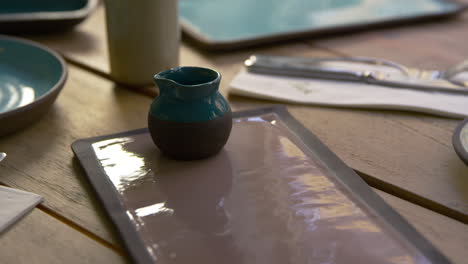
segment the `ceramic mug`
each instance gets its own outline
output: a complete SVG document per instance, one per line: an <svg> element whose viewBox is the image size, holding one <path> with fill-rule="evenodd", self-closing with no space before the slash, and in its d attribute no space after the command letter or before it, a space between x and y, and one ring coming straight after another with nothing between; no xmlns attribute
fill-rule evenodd
<svg viewBox="0 0 468 264"><path fill-rule="evenodd" d="M111 75L114 80L118 82L130 85L147 85L152 83L152 77L155 72L159 72L169 68L178 66L179 60L179 52L180 32L178 20L178 0L140 0L136 1L130 0L105 0L108 46Z"/></svg>

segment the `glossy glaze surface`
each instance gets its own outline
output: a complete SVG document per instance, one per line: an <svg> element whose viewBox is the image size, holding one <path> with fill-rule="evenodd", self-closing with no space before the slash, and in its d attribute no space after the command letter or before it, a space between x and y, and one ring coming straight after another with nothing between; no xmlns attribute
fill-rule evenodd
<svg viewBox="0 0 468 264"><path fill-rule="evenodd" d="M221 75L217 72L210 69L199 67L178 67L160 73L154 76L154 81L160 90L160 94L151 105L150 112L152 116L161 120L165 120L177 122L201 122L216 119L231 111L229 104L218 91L221 79Z"/></svg>
<svg viewBox="0 0 468 264"><path fill-rule="evenodd" d="M33 102L50 91L63 77L65 69L57 57L47 51L30 44L18 41L16 39L0 37L0 114L29 104Z"/></svg>
<svg viewBox="0 0 468 264"><path fill-rule="evenodd" d="M241 40L271 35L315 29L321 29L346 25L364 24L403 17L432 14L436 14L454 9L456 5L440 0L414 0L410 1L402 0L300 0L259 0L255 1L245 0L236 1L224 0L213 1L209 0L192 1L188 0L180 0L180 12L183 22L189 26L192 31L196 32L211 41L218 41L223 42Z"/></svg>
<svg viewBox="0 0 468 264"><path fill-rule="evenodd" d="M370 212L339 183L321 162L308 155L301 142L286 128L275 114L235 119L231 136L224 150L214 157L200 161L183 162L166 159L152 145L148 133L101 141L93 144L94 151L103 168L119 195L120 200L155 263L383 263L429 263Z"/></svg>

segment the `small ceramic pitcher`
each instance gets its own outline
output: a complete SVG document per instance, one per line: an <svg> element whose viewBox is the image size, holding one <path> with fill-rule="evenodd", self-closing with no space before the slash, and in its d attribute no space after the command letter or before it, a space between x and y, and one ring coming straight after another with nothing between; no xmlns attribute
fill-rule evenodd
<svg viewBox="0 0 468 264"><path fill-rule="evenodd" d="M151 105L148 117L148 126L153 140L162 153L176 159L189 160L206 158L219 152L227 142L232 126L232 115L230 107L225 98L218 92L221 76L218 72L210 69L198 67L179 67L161 72L154 76L154 82L159 88L160 94Z"/></svg>

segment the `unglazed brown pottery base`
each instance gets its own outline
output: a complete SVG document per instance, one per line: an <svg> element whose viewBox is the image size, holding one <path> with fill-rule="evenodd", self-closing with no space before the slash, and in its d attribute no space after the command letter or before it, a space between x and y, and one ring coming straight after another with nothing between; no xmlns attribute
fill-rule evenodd
<svg viewBox="0 0 468 264"><path fill-rule="evenodd" d="M189 160L202 159L217 154L221 150L228 140L232 126L232 113L229 112L222 116L209 121L197 122L191 122L187 123L162 120L149 114L148 119L149 128L153 141L163 153L172 158L182 160Z"/></svg>

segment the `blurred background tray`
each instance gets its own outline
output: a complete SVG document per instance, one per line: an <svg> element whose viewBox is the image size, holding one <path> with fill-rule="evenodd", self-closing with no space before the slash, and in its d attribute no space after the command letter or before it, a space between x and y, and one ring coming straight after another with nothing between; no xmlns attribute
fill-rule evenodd
<svg viewBox="0 0 468 264"><path fill-rule="evenodd" d="M16 0L12 1L8 0L0 1L0 33L33 33L56 32L72 29L75 25L81 22L93 11L97 4L98 0Z"/></svg>
<svg viewBox="0 0 468 264"><path fill-rule="evenodd" d="M259 0L255 1L247 0L232 1L228 0L200 0L196 1L188 0L180 0L180 12L182 27L188 38L204 48L211 49L231 49L289 39L355 30L360 30L383 25L408 23L414 21L444 17L454 15L464 10L465 6L450 0L323 0Z"/></svg>

